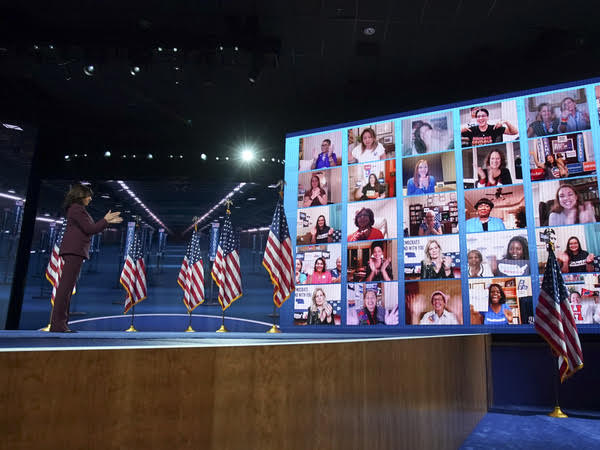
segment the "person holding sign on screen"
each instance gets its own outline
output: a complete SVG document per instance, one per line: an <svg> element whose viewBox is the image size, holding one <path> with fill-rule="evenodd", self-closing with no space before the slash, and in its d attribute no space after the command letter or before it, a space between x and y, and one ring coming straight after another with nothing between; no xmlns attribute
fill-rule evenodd
<svg viewBox="0 0 600 450"><path fill-rule="evenodd" d="M505 257L497 261L495 256L491 257L491 262L492 270L495 276L508 276L512 277L517 276L525 276L530 275L528 242L524 236L513 236L510 240L507 246Z"/></svg>
<svg viewBox="0 0 600 450"><path fill-rule="evenodd" d="M368 178L368 184L362 188L362 195L360 200L368 200L381 198L385 198L385 187L380 184L375 174L371 173Z"/></svg>
<svg viewBox="0 0 600 450"><path fill-rule="evenodd" d="M436 181L434 176L430 175L427 161L422 159L417 162L414 172L414 176L407 181L407 195L413 195L431 193L435 193L435 185Z"/></svg>
<svg viewBox="0 0 600 450"><path fill-rule="evenodd" d="M324 139L321 144L321 151L318 155L315 148L312 153L316 155L311 164L311 170L324 168L335 167L338 163L337 157L332 148L330 139Z"/></svg>
<svg viewBox="0 0 600 450"><path fill-rule="evenodd" d="M488 123L489 117L489 111L485 108L478 108L475 112L476 125L461 127L461 133L462 137L466 138L468 143L462 146L479 146L494 143L501 142L504 134L514 135L518 134L518 129L508 121L500 119L493 127Z"/></svg>
<svg viewBox="0 0 600 450"><path fill-rule="evenodd" d="M441 291L434 291L431 297L431 303L434 309L424 314L424 315L420 322L420 325L458 325L459 323L456 317L453 313L446 309L446 307L448 296Z"/></svg>

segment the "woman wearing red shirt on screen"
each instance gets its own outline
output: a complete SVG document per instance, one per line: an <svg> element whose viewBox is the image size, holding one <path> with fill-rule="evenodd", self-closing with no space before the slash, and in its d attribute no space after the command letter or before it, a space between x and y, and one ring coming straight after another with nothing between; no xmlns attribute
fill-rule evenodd
<svg viewBox="0 0 600 450"><path fill-rule="evenodd" d="M326 263L324 258L320 257L315 260L314 266L314 270L307 283L312 284L327 284L332 282L332 277L330 272L326 268Z"/></svg>
<svg viewBox="0 0 600 450"><path fill-rule="evenodd" d="M362 240L370 240L383 239L384 237L382 232L376 228L373 227L375 221L373 211L369 208L363 208L356 212L354 222L358 230L348 236L348 241L350 242Z"/></svg>

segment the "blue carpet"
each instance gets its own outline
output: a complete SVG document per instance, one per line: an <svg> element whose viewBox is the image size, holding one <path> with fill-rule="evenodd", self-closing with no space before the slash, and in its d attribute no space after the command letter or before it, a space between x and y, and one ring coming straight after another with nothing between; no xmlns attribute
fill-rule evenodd
<svg viewBox="0 0 600 450"><path fill-rule="evenodd" d="M534 415L528 416L494 413L487 413L472 433L464 442L460 449L466 450L485 449L548 449L600 449L600 421L591 419L575 418L557 419L544 415Z"/></svg>

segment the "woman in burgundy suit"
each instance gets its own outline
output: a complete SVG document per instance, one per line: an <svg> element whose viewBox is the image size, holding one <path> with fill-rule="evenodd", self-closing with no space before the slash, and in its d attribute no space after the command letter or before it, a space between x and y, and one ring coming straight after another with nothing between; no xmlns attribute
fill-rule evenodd
<svg viewBox="0 0 600 450"><path fill-rule="evenodd" d="M85 208L91 201L93 192L89 187L81 184L74 184L66 195L63 205L67 214L67 225L60 249L60 255L64 261L61 278L56 294L52 314L50 332L72 332L67 325L71 295L81 268L84 259L88 259L91 236L100 232L110 224L123 222L119 212L109 212L99 221L95 223Z"/></svg>

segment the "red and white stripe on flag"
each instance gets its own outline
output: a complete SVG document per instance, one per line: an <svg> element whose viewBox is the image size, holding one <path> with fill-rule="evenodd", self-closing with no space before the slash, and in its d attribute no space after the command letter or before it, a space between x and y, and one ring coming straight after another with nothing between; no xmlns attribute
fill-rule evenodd
<svg viewBox="0 0 600 450"><path fill-rule="evenodd" d="M127 313L129 309L146 298L147 294L145 267L144 261L142 257L138 258L135 262L129 255L125 261L125 263L120 278L120 282L127 291L127 297L125 301L124 313Z"/></svg>
<svg viewBox="0 0 600 450"><path fill-rule="evenodd" d="M59 254L59 247L55 245L52 252L46 271L45 275L47 279L51 284L53 286L51 300L51 304L54 305L54 301L56 293L57 288L59 284L60 279L62 272L62 267L64 266L64 262L63 258Z"/></svg>
<svg viewBox="0 0 600 450"><path fill-rule="evenodd" d="M274 284L273 302L279 307L286 301L294 290L294 271L291 241L289 236L281 243L273 231L270 231L265 250L262 264L269 273L273 286Z"/></svg>
<svg viewBox="0 0 600 450"><path fill-rule="evenodd" d="M223 310L227 309L234 301L242 296L241 274L239 257L237 249L224 256L223 250L219 244L211 275L219 288L218 298Z"/></svg>
<svg viewBox="0 0 600 450"><path fill-rule="evenodd" d="M203 263L201 259L192 265L189 265L189 261L187 256L185 256L181 266L177 282L184 292L183 301L188 310L191 311L199 305L203 303L205 299L204 288L204 274Z"/></svg>

